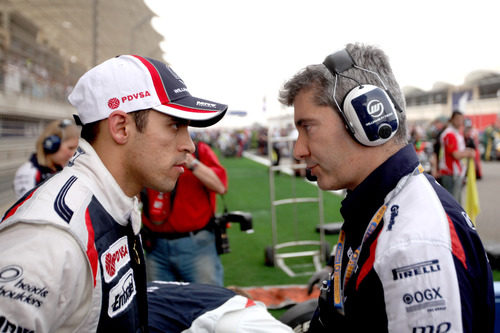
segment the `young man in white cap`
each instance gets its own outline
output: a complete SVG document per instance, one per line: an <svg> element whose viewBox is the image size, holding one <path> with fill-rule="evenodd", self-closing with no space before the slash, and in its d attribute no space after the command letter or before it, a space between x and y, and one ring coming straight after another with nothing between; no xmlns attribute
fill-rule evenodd
<svg viewBox="0 0 500 333"><path fill-rule="evenodd" d="M138 236L141 220L136 196L144 186L166 192L172 189L186 162L186 156L194 152L194 146L187 129L187 125L203 127L216 123L223 117L227 109L226 105L192 97L181 79L165 64L156 60L137 56L123 55L108 60L90 70L80 78L69 98L79 115L75 117L83 126L78 150L68 166L55 176L29 192L6 212L0 224L0 326L19 331L46 332L105 332L138 332L147 330L146 280L142 247Z"/></svg>

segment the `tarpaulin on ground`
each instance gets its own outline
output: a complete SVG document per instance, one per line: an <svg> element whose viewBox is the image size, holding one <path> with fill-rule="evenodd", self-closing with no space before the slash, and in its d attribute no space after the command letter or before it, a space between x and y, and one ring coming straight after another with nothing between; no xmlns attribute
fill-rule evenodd
<svg viewBox="0 0 500 333"><path fill-rule="evenodd" d="M266 305L268 309L279 309L291 306L313 298L315 299L319 297L319 289L315 287L309 296L307 292L307 286L297 285L284 285L282 286L247 287L241 288L253 299L262 302Z"/></svg>

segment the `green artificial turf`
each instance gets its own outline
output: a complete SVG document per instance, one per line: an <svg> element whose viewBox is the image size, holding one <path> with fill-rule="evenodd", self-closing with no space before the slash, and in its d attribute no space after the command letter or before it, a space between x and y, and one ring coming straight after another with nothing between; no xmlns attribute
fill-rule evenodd
<svg viewBox="0 0 500 333"><path fill-rule="evenodd" d="M225 285L241 287L298 284L305 284L311 275L290 277L279 268L265 266L265 255L266 247L272 246L272 226L270 197L269 174L268 167L245 158L230 158L218 157L227 170L229 182L228 191L224 196L224 200L218 197L218 213L222 212L224 201L228 210L233 211L237 210L251 213L253 218L253 228L255 232L250 234L240 231L239 224L233 224L228 230L228 234L231 252L221 256L225 272ZM318 203L302 203L279 206L276 211L277 221L277 244L299 240L312 240L319 241L320 235L314 229L319 222ZM276 199L283 199L293 197L318 197L318 191L316 186L308 183L303 179L281 173L275 176ZM325 223L340 221L339 205L342 198L329 192L323 192L324 210ZM289 259L285 261L290 265L309 265L313 261L309 258ZM332 246L336 243L337 235L326 235L325 240ZM300 248L286 248L281 252L294 252L304 250ZM312 266L303 268L293 268L298 272L312 270Z"/></svg>

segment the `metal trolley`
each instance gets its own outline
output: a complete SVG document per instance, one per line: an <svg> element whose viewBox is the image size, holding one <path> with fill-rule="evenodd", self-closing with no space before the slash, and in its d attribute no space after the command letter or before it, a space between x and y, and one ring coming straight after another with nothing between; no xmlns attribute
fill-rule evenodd
<svg viewBox="0 0 500 333"><path fill-rule="evenodd" d="M330 254L330 246L325 240L323 224L324 226L323 195L322 191L318 188L317 196L311 197L297 197L295 182L297 181L293 174L299 170L305 170L306 166L304 163L294 163L293 157L284 161L280 161L279 165L273 165L273 144L278 143L285 144L291 154L296 137L292 135L284 137L283 136L273 137L271 131L271 126L268 135L268 155L270 163L269 170L270 197L271 205L272 238L273 244L265 249L265 264L268 266L276 266L283 270L288 276L293 277L303 275L309 275L321 269ZM296 240L282 243L278 243L277 207L284 205L293 205L294 209L293 227L298 230L297 211L297 206L304 203L318 203L319 228L320 240L299 240L297 232L295 236ZM281 199L276 199L275 178L276 172L292 173L291 188L291 196L287 198ZM305 264L298 264L294 265L287 263L287 259L295 258L306 257L310 257L313 263ZM291 250L292 247L296 249L304 249L294 252ZM311 266L314 270L303 271Z"/></svg>

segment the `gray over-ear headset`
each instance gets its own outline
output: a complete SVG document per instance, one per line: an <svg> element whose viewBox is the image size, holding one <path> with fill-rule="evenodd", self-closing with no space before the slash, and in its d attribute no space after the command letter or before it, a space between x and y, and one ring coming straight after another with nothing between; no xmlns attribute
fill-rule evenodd
<svg viewBox="0 0 500 333"><path fill-rule="evenodd" d="M344 49L328 56L323 63L326 67L334 76L335 80L334 87L333 98L348 130L358 142L366 146L378 146L390 140L398 130L399 122L396 111L402 112L402 109L396 103L387 89L384 83L376 72L357 66L348 52ZM348 76L341 74L350 68L353 68L374 74L381 83L384 89L368 84L363 84ZM357 82L357 86L348 92L344 98L341 106L335 97L337 84L339 77L352 80Z"/></svg>

